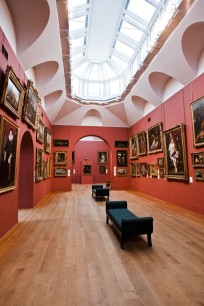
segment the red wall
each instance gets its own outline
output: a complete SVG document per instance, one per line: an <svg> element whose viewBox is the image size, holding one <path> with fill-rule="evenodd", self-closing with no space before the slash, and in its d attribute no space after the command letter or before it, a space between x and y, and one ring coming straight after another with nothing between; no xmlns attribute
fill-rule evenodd
<svg viewBox="0 0 204 306"><path fill-rule="evenodd" d="M20 193L23 191L19 187L19 180L21 180L21 186L26 186L26 179L33 184L34 178L35 165L36 153L36 147L42 147L42 145L36 143L36 132L30 128L20 119L15 119L0 105L0 115L4 115L7 119L8 118L19 127L18 141L17 146L16 173L16 185L15 189L0 194L0 238L7 232L18 222L18 218L19 198L22 198ZM0 27L0 96L2 95L3 87L7 65L12 66L13 69L16 75L20 80L23 87L26 87L27 79L16 57ZM39 183L34 183L33 188L30 188L30 193L26 192L26 197L31 200L28 202L27 207L34 207L50 190L51 182L50 178ZM26 156L26 152L24 152L24 162L26 159L34 162L29 169L31 169L29 173L27 173L28 168L26 167L25 163L20 163L20 159L21 145L22 139L26 132L30 140L30 145L32 149L33 158ZM45 112L41 108L41 118L43 122L47 127L51 129L51 126ZM4 56L1 51L2 43L6 49L8 53L8 61ZM21 176L19 178L20 166L22 171L21 170ZM45 153L44 160L48 157ZM26 173L24 177L22 173ZM31 150L28 150L30 155ZM25 147L23 148L27 151Z"/></svg>
<svg viewBox="0 0 204 306"><path fill-rule="evenodd" d="M191 102L203 96L204 92L203 86L204 82L204 74L203 74L190 84L170 98L164 103L142 119L129 129L129 135L145 130L157 123L162 122L164 131L169 129L181 123L185 123L186 129L187 157L189 176L193 178L193 183L178 181L145 177L134 178L136 177L130 177L130 188L135 189L149 195L169 202L201 214L204 214L203 198L204 198L204 183L201 181L195 181L194 174L194 169L191 163L191 152L203 152L204 148L197 148L193 147L193 140L191 116L191 110L190 106ZM157 158L165 156L163 153L159 153L139 158L138 162L157 163ZM148 120L150 117L150 123Z"/></svg>

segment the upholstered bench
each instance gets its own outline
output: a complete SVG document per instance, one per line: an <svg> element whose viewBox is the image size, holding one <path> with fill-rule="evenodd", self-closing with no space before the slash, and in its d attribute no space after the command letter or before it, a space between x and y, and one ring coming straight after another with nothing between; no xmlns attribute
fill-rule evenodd
<svg viewBox="0 0 204 306"><path fill-rule="evenodd" d="M110 192L109 188L103 188L103 185L101 184L96 184L92 185L92 194L93 198L95 195L96 200L101 197L107 197L107 200L109 200L109 192Z"/></svg>
<svg viewBox="0 0 204 306"><path fill-rule="evenodd" d="M147 234L148 246L152 247L151 235L153 232L153 218L151 217L139 217L134 214L129 210L127 208L127 201L106 201L106 221L107 225L110 219L115 227L120 236L120 245L123 250L124 246L124 238L128 236L141 235Z"/></svg>

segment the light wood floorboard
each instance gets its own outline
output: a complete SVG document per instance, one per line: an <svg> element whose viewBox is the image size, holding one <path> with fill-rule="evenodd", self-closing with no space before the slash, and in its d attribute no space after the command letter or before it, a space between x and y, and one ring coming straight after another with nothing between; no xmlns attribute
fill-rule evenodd
<svg viewBox="0 0 204 306"><path fill-rule="evenodd" d="M152 236L153 248L148 248L146 236L128 238L125 243L125 250L121 250L118 236L111 224L106 225L105 208L105 200L97 201L91 196L91 185L73 185L73 190L69 192L54 192L49 194L33 209L19 210L19 223L0 240L0 306L117 306L199 306L204 305L204 216L199 215L133 191L110 191L110 200L127 200L129 209L139 216L152 216L154 220L154 232Z"/></svg>

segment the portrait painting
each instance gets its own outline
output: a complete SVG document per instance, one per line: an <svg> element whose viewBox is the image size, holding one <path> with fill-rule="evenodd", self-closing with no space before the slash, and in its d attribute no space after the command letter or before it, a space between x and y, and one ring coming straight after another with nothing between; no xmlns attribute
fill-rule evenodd
<svg viewBox="0 0 204 306"><path fill-rule="evenodd" d="M43 178L44 180L47 179L48 175L47 170L47 160L44 160L43 163Z"/></svg>
<svg viewBox="0 0 204 306"><path fill-rule="evenodd" d="M136 163L135 166L136 164L136 177L140 177L141 176L140 169L140 163Z"/></svg>
<svg viewBox="0 0 204 306"><path fill-rule="evenodd" d="M47 158L47 177L50 178L51 176L52 162L52 158Z"/></svg>
<svg viewBox="0 0 204 306"><path fill-rule="evenodd" d="M5 116L1 115L0 120L0 193L1 193L14 189L16 185L16 163L17 151L18 131L19 127L7 118Z"/></svg>
<svg viewBox="0 0 204 306"><path fill-rule="evenodd" d="M193 142L195 147L199 147L204 146L204 97L201 98L191 103L191 110L192 122L193 138Z"/></svg>
<svg viewBox="0 0 204 306"><path fill-rule="evenodd" d="M98 154L97 159L99 164L107 164L108 162L108 151L98 151L97 154Z"/></svg>
<svg viewBox="0 0 204 306"><path fill-rule="evenodd" d="M117 166L120 167L127 167L127 151L125 150L117 150L116 154L117 158Z"/></svg>
<svg viewBox="0 0 204 306"><path fill-rule="evenodd" d="M50 152L51 154L51 135L50 130L46 127L45 126L44 133L44 151L49 154Z"/></svg>
<svg viewBox="0 0 204 306"><path fill-rule="evenodd" d="M27 124L30 127L34 130L37 130L38 126L39 114L41 102L40 98L39 98L37 90L34 88L33 83L31 80L28 80L25 98L25 100L23 112L23 119Z"/></svg>
<svg viewBox="0 0 204 306"><path fill-rule="evenodd" d="M143 131L137 134L138 144L138 151L140 156L146 155L147 153L147 146L146 137L146 133L147 132Z"/></svg>
<svg viewBox="0 0 204 306"><path fill-rule="evenodd" d="M36 165L35 169L36 167L35 174L35 181L37 182L41 181L44 177L44 172L43 157L43 153L44 153L42 149L40 148L36 148Z"/></svg>
<svg viewBox="0 0 204 306"><path fill-rule="evenodd" d="M43 144L44 140L44 131L45 127L42 121L40 119L39 121L38 128L36 132L36 141L42 144Z"/></svg>
<svg viewBox="0 0 204 306"><path fill-rule="evenodd" d="M136 163L130 163L130 175L134 177L136 177Z"/></svg>
<svg viewBox="0 0 204 306"><path fill-rule="evenodd" d="M167 179L188 180L188 173L187 162L186 147L185 132L185 128L184 124L181 124L177 126L168 130L164 131L163 135L164 147L164 154L165 172L165 176Z"/></svg>
<svg viewBox="0 0 204 306"><path fill-rule="evenodd" d="M130 159L138 159L138 150L137 139L136 135L132 135L132 137L131 135L129 140L130 144Z"/></svg>
<svg viewBox="0 0 204 306"><path fill-rule="evenodd" d="M147 176L148 172L147 165L144 161L143 163L140 163L140 176Z"/></svg>
<svg viewBox="0 0 204 306"><path fill-rule="evenodd" d="M204 181L204 169L195 169L195 177L196 181Z"/></svg>
<svg viewBox="0 0 204 306"><path fill-rule="evenodd" d="M4 108L8 112L13 116L16 118L21 118L24 99L25 91L19 80L13 70L11 66L7 66L5 78L4 80L3 91L1 98L1 103Z"/></svg>
<svg viewBox="0 0 204 306"><path fill-rule="evenodd" d="M83 164L82 167L82 171L83 175L92 175L92 164Z"/></svg>
<svg viewBox="0 0 204 306"><path fill-rule="evenodd" d="M160 122L153 126L149 128L148 127L147 134L147 150L149 154L151 154L155 153L160 152L163 150L162 145L162 123Z"/></svg>
<svg viewBox="0 0 204 306"><path fill-rule="evenodd" d="M102 165L100 165L99 168L99 173L102 174L106 174L106 166Z"/></svg>
<svg viewBox="0 0 204 306"><path fill-rule="evenodd" d="M162 156L161 158L157 158L157 162L158 168L164 168L164 159Z"/></svg>
<svg viewBox="0 0 204 306"><path fill-rule="evenodd" d="M67 163L67 152L65 151L58 151L54 152L54 155L55 165L66 165Z"/></svg>
<svg viewBox="0 0 204 306"><path fill-rule="evenodd" d="M150 177L157 177L158 176L157 165L158 164L149 164L149 173Z"/></svg>

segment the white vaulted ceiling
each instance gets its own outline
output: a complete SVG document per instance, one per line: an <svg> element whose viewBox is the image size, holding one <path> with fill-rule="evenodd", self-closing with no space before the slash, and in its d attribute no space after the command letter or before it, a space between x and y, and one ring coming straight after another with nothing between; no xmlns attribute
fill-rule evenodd
<svg viewBox="0 0 204 306"><path fill-rule="evenodd" d="M160 36L141 65L139 70L133 75L124 92L117 98L108 100L80 99L72 93L72 78L71 71L72 65L70 47L71 49L68 16L68 6L71 1L59 0L0 0L0 25L16 53L22 67L28 76L32 72L35 78L34 83L42 100L43 106L50 120L53 125L78 125L121 127L129 127L162 103L204 71L204 0L186 0L181 2L171 21ZM110 59L110 52L118 53L113 48L113 42L118 36L118 27L126 9L128 1L124 0L108 0L104 1L90 0L88 4L89 10L95 10L95 14L90 14L90 22L87 29L86 38L86 52L79 56L80 61L90 61L90 65L94 63L103 63ZM147 0L140 0L150 3L155 6L159 1ZM6 22L5 16L11 20ZM83 75L88 75L87 70ZM13 31L11 25L13 22Z"/></svg>

